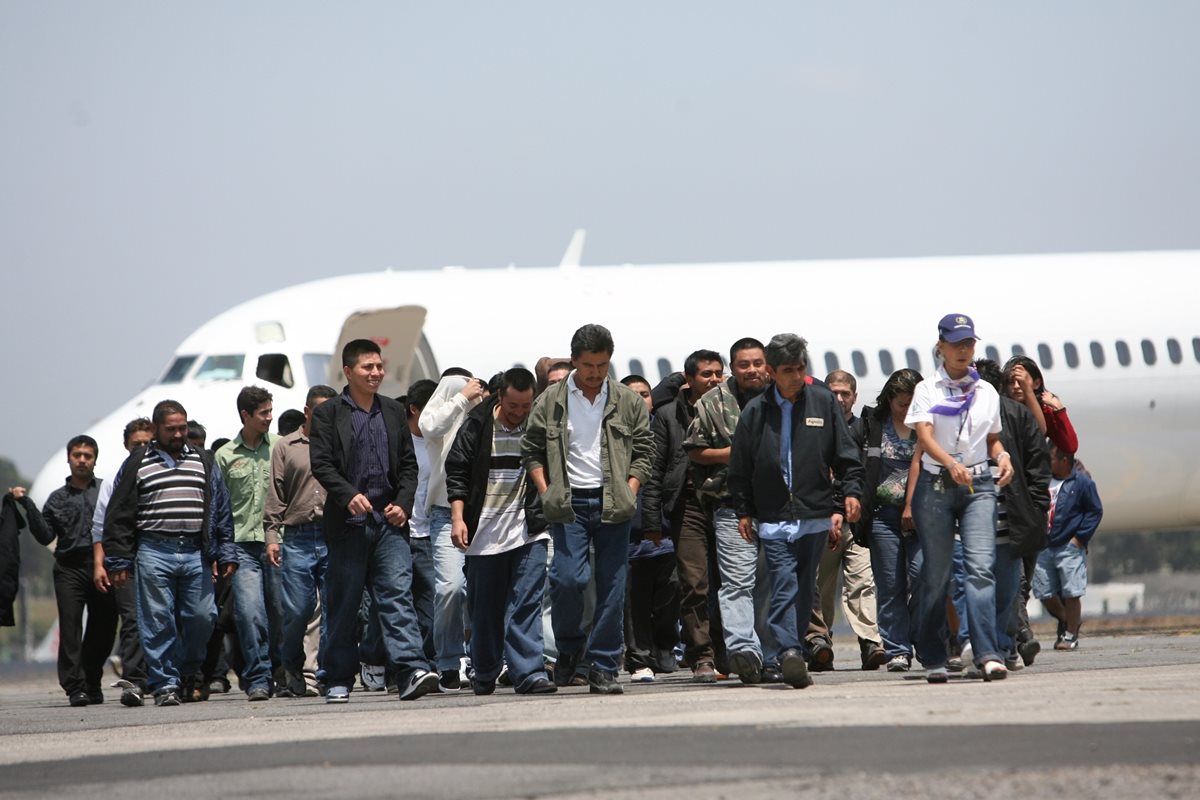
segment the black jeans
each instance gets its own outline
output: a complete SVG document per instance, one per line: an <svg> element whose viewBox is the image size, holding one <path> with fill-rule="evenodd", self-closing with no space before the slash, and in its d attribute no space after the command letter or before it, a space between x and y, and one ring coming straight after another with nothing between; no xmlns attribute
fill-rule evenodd
<svg viewBox="0 0 1200 800"><path fill-rule="evenodd" d="M142 650L137 621L137 602L136 583L130 579L121 588L112 587L110 590L113 595L120 620L120 634L117 651L121 661L121 678L145 690L147 676L145 657Z"/></svg>
<svg viewBox="0 0 1200 800"><path fill-rule="evenodd" d="M679 622L680 594L676 573L675 555L668 553L652 557L630 560L625 619L626 641L625 667L631 673L648 667L656 673L674 671L674 648L679 640L678 626Z"/></svg>
<svg viewBox="0 0 1200 800"><path fill-rule="evenodd" d="M112 650L117 626L118 615L113 593L101 593L93 584L93 558L90 550L56 560L53 575L59 619L58 673L60 684L68 695L81 691L92 693L100 692L104 665ZM83 619L85 607L87 611L87 624L85 632Z"/></svg>

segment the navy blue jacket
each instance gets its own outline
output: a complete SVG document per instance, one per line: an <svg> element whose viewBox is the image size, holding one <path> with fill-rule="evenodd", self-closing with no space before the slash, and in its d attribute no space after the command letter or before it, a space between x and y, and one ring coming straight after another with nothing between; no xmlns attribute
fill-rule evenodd
<svg viewBox="0 0 1200 800"><path fill-rule="evenodd" d="M1100 524L1103 512L1101 501L1094 482L1090 477L1075 467L1071 476L1066 479L1060 488L1055 501L1053 523L1049 530L1048 547L1058 547L1068 543L1074 536L1085 549Z"/></svg>

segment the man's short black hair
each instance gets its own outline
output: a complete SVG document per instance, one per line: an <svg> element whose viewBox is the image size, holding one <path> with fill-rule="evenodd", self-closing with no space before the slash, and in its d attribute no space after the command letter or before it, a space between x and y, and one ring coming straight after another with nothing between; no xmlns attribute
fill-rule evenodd
<svg viewBox="0 0 1200 800"><path fill-rule="evenodd" d="M227 438L222 437L215 440L209 450L210 453L215 454L217 451L231 440Z"/></svg>
<svg viewBox="0 0 1200 800"><path fill-rule="evenodd" d="M573 369L573 365L568 361L556 361L549 366L547 373L559 370L565 370L569 372Z"/></svg>
<svg viewBox="0 0 1200 800"><path fill-rule="evenodd" d="M132 435L137 432L142 431L148 431L153 435L155 431L155 425L150 419L143 417L138 417L126 424L123 434L123 444L127 446Z"/></svg>
<svg viewBox="0 0 1200 800"><path fill-rule="evenodd" d="M650 382L643 376L638 374L631 374L621 379L620 383L628 387L638 383L646 385L649 389L651 386Z"/></svg>
<svg viewBox="0 0 1200 800"><path fill-rule="evenodd" d="M993 386L999 394L1004 395L1004 372L996 362L990 359L977 359L975 362L975 368L982 379Z"/></svg>
<svg viewBox="0 0 1200 800"><path fill-rule="evenodd" d="M506 392L510 389L517 392L522 392L533 389L535 385L535 378L532 372L522 367L513 367L502 374L503 378L500 392Z"/></svg>
<svg viewBox="0 0 1200 800"><path fill-rule="evenodd" d="M94 438L85 434L74 436L67 444L67 451L68 457L75 448L82 446L91 448L97 458L99 451L98 444Z"/></svg>
<svg viewBox="0 0 1200 800"><path fill-rule="evenodd" d="M195 420L188 420L188 429L186 438L190 440L197 439L204 441L207 436L206 428L202 424Z"/></svg>
<svg viewBox="0 0 1200 800"><path fill-rule="evenodd" d="M356 339L349 342L343 347L342 354L342 366L348 368L354 368L357 364L361 356L368 354L375 354L382 355L381 347L375 342L367 339Z"/></svg>
<svg viewBox="0 0 1200 800"><path fill-rule="evenodd" d="M752 337L744 337L733 344L730 349L730 363L732 364L736 359L736 354L742 351L754 349L766 350L762 342Z"/></svg>
<svg viewBox="0 0 1200 800"><path fill-rule="evenodd" d="M442 372L440 377L443 378L450 376L461 376L469 379L474 377L472 372L462 367L448 367Z"/></svg>
<svg viewBox="0 0 1200 800"><path fill-rule="evenodd" d="M156 404L153 410L151 419L156 427L164 422L167 416L178 414L187 417L187 413L182 404L177 401L168 399L163 400Z"/></svg>
<svg viewBox="0 0 1200 800"><path fill-rule="evenodd" d="M598 353L603 352L611 357L615 349L611 333L607 328L597 324L588 324L579 328L574 334L571 341L571 358L575 359L585 352Z"/></svg>
<svg viewBox="0 0 1200 800"><path fill-rule="evenodd" d="M311 409L317 400L322 399L330 399L337 396L337 391L328 385L320 384L310 388L306 396L305 405Z"/></svg>
<svg viewBox="0 0 1200 800"><path fill-rule="evenodd" d="M236 403L239 415L243 412L251 416L264 404L272 400L272 396L270 392L263 388L258 386L247 386L242 388L237 397Z"/></svg>
<svg viewBox="0 0 1200 800"><path fill-rule="evenodd" d="M421 379L412 384L405 395L400 396L397 400L404 406L408 417L412 416L411 407L415 407L418 414L423 410L436 390L438 383L429 379Z"/></svg>
<svg viewBox="0 0 1200 800"><path fill-rule="evenodd" d="M714 351L702 349L689 354L685 360L683 372L688 376L694 376L698 373L700 363L716 361L721 364L723 369L725 365L724 360L720 354Z"/></svg>
<svg viewBox="0 0 1200 800"><path fill-rule="evenodd" d="M278 431L281 436L285 436L294 432L303 426L305 422L305 413L296 409L288 409L279 416L278 423Z"/></svg>

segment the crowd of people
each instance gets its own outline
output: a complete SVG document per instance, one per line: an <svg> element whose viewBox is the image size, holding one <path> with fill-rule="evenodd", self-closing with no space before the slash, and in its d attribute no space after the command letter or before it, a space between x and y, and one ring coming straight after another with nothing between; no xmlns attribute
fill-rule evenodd
<svg viewBox="0 0 1200 800"><path fill-rule="evenodd" d="M1079 443L1063 402L1046 390L1038 365L1022 355L1000 364L974 357L977 333L970 317L951 313L938 322L936 373L897 370L859 415L856 380L844 371L813 377L805 339L793 334L738 339L724 354L700 348L656 387L640 375L613 378L613 337L600 325L583 325L570 341L570 359L542 359L535 372L516 366L486 381L457 366L393 399L379 394L385 368L376 343L349 341L341 355L346 388L312 387L303 409L283 412L275 435L271 393L253 385L238 394L239 432L206 448L207 433L176 400L164 400L125 428L126 456L113 481L95 480L98 443L84 434L66 445L70 475L39 510L18 486L5 497L3 512L55 550L54 580L60 623L59 680L73 707L103 702L102 674L117 639L123 704L172 706L240 688L250 701L323 695L327 703L346 703L356 686L413 700L434 692L548 694L570 685L609 695L683 669L700 685L726 679L807 687L814 673L834 669L833 626L839 605L859 645L855 668L906 673L919 662L931 684L963 669L992 682L1033 663L1040 650L1024 611L1031 592L1059 622L1056 650L1078 647L1088 544L1103 514L1095 485L1075 456Z"/></svg>

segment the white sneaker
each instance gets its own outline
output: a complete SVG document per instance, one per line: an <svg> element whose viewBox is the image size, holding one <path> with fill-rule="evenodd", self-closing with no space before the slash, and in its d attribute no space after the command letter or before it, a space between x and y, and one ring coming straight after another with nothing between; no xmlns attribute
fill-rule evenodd
<svg viewBox="0 0 1200 800"><path fill-rule="evenodd" d="M911 661L908 655L899 654L893 657L887 662L886 669L889 672L908 672L911 667Z"/></svg>
<svg viewBox="0 0 1200 800"><path fill-rule="evenodd" d="M653 670L647 667L645 667L632 672L630 680L634 683L654 683L655 677Z"/></svg>
<svg viewBox="0 0 1200 800"><path fill-rule="evenodd" d="M982 670L983 680L990 681L1002 680L1007 677L1008 671L1002 662L994 660L989 660L983 664Z"/></svg>
<svg viewBox="0 0 1200 800"><path fill-rule="evenodd" d="M434 690L438 687L439 679L438 673L416 668L410 676L405 686L401 689L399 699L403 701L416 700Z"/></svg>
<svg viewBox="0 0 1200 800"><path fill-rule="evenodd" d="M386 688L386 672L385 667L381 666L362 664L360 672L360 678L366 691L384 691Z"/></svg>

